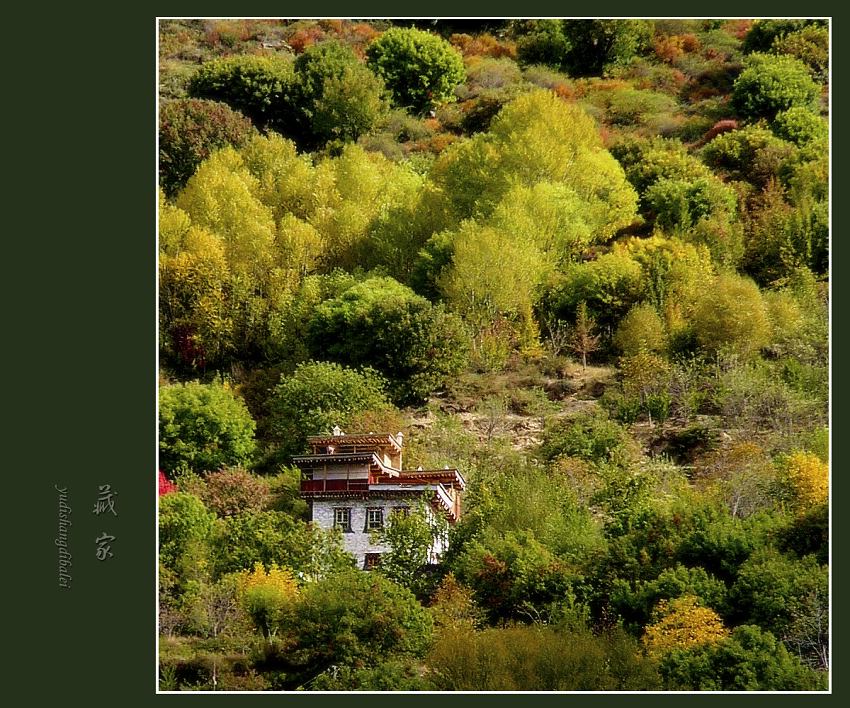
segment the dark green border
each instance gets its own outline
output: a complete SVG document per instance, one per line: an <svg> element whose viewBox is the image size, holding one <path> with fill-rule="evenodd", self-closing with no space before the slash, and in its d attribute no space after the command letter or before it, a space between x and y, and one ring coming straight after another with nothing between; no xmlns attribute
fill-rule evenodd
<svg viewBox="0 0 850 708"><path fill-rule="evenodd" d="M156 696L154 655L156 314L155 309L155 16L411 16L621 15L680 16L688 11L717 16L836 15L824 3L790 5L720 2L689 8L680 2L568 6L560 3L430 3L413 7L392 3L193 3L108 12L79 9L58 14L48 8L6 20L6 40L14 45L6 60L5 102L14 189L5 206L16 217L6 230L7 263L6 374L12 423L5 441L12 460L5 473L21 486L6 501L14 517L11 561L6 565L7 613L13 625L5 683L10 690L20 687L31 698L99 705L178 700L179 696ZM667 702L671 700L832 700L836 696L596 696L486 696L487 702ZM54 485L68 487L71 510L71 590L57 588L57 494ZM836 183L842 170L841 93L835 78L844 54L837 32L843 25L839 18L833 25L834 160ZM472 696L304 696L303 701L376 703L482 700ZM116 490L118 518L96 517L91 511L100 483ZM104 529L116 536L113 559L96 561L94 538ZM834 187L833 231L840 234L840 191ZM840 663L834 666L833 691L844 687ZM844 568L834 573L834 597L840 597ZM840 510L841 485L836 485L834 508ZM845 526L835 514L834 539ZM834 645L845 629L836 623ZM301 700L291 694L271 700ZM836 370L836 393L843 378Z"/></svg>

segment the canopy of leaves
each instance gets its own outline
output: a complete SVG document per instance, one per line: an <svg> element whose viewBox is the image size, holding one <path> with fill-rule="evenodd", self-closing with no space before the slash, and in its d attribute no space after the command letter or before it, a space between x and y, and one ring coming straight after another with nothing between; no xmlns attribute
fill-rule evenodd
<svg viewBox="0 0 850 708"><path fill-rule="evenodd" d="M783 55L752 54L746 58L746 67L735 81L732 98L733 105L740 114L749 118L765 118L772 119L777 113L796 106L814 108L820 96L820 89L810 76L807 67L800 61L790 56Z"/></svg>
<svg viewBox="0 0 850 708"><path fill-rule="evenodd" d="M234 55L204 63L189 80L188 88L189 96L223 102L245 115L257 126L263 128L278 128L285 117L282 113L284 103L283 98L292 80L293 74L292 61L281 56Z"/></svg>
<svg viewBox="0 0 850 708"><path fill-rule="evenodd" d="M374 370L367 368L359 370L348 368L332 362L307 362L298 365L293 375L283 375L269 402L273 435L279 443L281 457L306 452L306 437L310 435L328 434L335 425L345 426L353 415L369 410L380 410L390 406L386 393L386 380Z"/></svg>
<svg viewBox="0 0 850 708"><path fill-rule="evenodd" d="M175 568L192 544L205 543L211 536L215 519L215 515L206 508L200 499L184 492L175 492L160 497L158 513L160 560L167 566Z"/></svg>
<svg viewBox="0 0 850 708"><path fill-rule="evenodd" d="M420 402L464 366L466 354L466 343L462 324L456 316L431 303L391 278L375 277L354 285L337 297L326 301L317 308L309 326L308 342L313 354L354 366L370 365L389 379L392 398L399 403Z"/></svg>
<svg viewBox="0 0 850 708"><path fill-rule="evenodd" d="M577 106L563 101L550 91L540 90L524 94L505 106L494 120L488 133L481 133L466 141L458 141L442 153L432 171L433 179L444 192L452 209L459 218L488 215L511 188L517 185L531 187L540 182L562 184L576 192L590 220L593 235L603 240L611 237L617 229L630 223L634 217L636 198L633 190L628 186L620 167L603 146L595 122Z"/></svg>
<svg viewBox="0 0 850 708"><path fill-rule="evenodd" d="M430 613L420 605L409 591L394 584L377 573L342 573L305 587L292 611L280 625L280 634L286 648L274 658L286 669L288 688L300 686L334 666L357 668L374 666L388 657L422 656L430 641L433 624Z"/></svg>
<svg viewBox="0 0 850 708"><path fill-rule="evenodd" d="M351 49L335 40L311 46L294 60L294 76L286 95L286 101L292 107L291 131L306 148L321 146L330 141L346 142L354 141L369 130L386 113L387 107L383 97L384 83L361 63Z"/></svg>
<svg viewBox="0 0 850 708"><path fill-rule="evenodd" d="M808 669L768 632L764 632L756 626L745 625L736 628L731 636L719 642L705 645L687 650L675 650L666 656L660 667L665 686L669 690L693 690L697 691L720 690L734 691L751 690L773 691L822 690L826 688L826 676Z"/></svg>
<svg viewBox="0 0 850 708"><path fill-rule="evenodd" d="M466 74L461 54L447 42L434 34L413 28L392 28L384 33L367 48L367 61L372 70L383 79L392 94L394 104L421 114L452 98L452 89L465 80Z"/></svg>
<svg viewBox="0 0 850 708"><path fill-rule="evenodd" d="M227 466L244 464L250 461L255 447L254 433L255 424L243 402L228 388L219 384L205 384L192 382L166 386L160 389L159 404L159 435L160 465L163 470L172 474L183 468L198 471L215 471Z"/></svg>
<svg viewBox="0 0 850 708"><path fill-rule="evenodd" d="M734 274L721 274L715 280L712 287L707 287L696 302L692 320L698 341L705 349L716 352L723 347L729 347L743 357L752 357L769 342L771 334L769 319L758 287L750 280Z"/></svg>
<svg viewBox="0 0 850 708"><path fill-rule="evenodd" d="M194 173L199 164L216 149L227 146L240 147L256 132L249 119L220 102L194 99L183 99L165 102L159 109L159 163L160 185L167 195L174 195Z"/></svg>

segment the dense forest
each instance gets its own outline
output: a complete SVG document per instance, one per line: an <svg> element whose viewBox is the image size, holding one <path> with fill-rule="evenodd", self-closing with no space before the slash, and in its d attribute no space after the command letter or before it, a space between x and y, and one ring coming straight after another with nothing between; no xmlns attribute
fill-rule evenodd
<svg viewBox="0 0 850 708"><path fill-rule="evenodd" d="M823 20L281 20L162 20L159 27L159 460L160 690L825 690L829 684L829 25ZM429 529L414 515L389 526L392 553L373 571L356 570L336 533L311 524L292 457L306 451L307 436L328 433L336 424L350 431L404 432L406 466L461 469L467 483L461 516L439 565L424 562Z"/></svg>

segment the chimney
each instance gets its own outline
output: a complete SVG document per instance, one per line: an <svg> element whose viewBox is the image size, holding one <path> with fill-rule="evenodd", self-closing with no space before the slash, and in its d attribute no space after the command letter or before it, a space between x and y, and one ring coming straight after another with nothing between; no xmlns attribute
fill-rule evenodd
<svg viewBox="0 0 850 708"><path fill-rule="evenodd" d="M400 449L398 455L398 468L399 470L403 469L402 462L402 451L404 436L402 432L398 432L395 437L396 437Z"/></svg>

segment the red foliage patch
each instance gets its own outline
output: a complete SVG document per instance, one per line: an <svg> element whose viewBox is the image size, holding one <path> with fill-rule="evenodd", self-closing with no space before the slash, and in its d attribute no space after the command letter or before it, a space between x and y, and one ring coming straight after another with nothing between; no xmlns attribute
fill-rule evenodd
<svg viewBox="0 0 850 708"><path fill-rule="evenodd" d="M177 491L177 486L172 482L166 478L162 470L159 470L158 475L158 496L160 496Z"/></svg>

